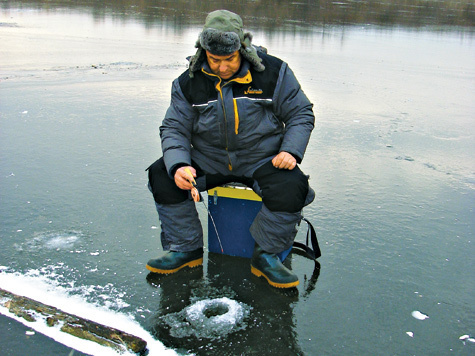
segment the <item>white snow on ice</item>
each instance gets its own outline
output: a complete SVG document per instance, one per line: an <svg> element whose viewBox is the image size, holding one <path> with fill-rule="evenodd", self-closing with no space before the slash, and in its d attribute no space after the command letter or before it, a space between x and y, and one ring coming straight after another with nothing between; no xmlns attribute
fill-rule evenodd
<svg viewBox="0 0 475 356"><path fill-rule="evenodd" d="M147 346L150 355L178 355L174 350L168 349L158 340L157 340L136 321L129 315L118 312L87 302L80 295L70 295L67 289L55 284L44 276L34 273L21 274L17 272L12 272L5 266L0 266L0 288L15 294L30 298L42 303L52 306L61 310L104 325L113 327L141 338L147 342ZM7 308L3 306L4 301L0 299L0 313L18 321L30 328L74 349L88 354L102 356L137 355L131 352L120 353L112 349L93 342L81 339L60 331L60 326L48 327L45 321L38 317L35 322L29 322L9 312Z"/></svg>

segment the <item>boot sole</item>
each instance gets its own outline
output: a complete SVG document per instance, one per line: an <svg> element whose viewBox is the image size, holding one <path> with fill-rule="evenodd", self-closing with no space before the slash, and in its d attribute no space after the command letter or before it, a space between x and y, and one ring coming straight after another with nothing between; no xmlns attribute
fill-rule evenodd
<svg viewBox="0 0 475 356"><path fill-rule="evenodd" d="M148 265L147 263L146 268L147 269L152 272L162 274L171 274L176 272L185 267L189 267L192 268L200 266L203 264L203 258L200 258L186 263L174 269L167 270L155 268Z"/></svg>
<svg viewBox="0 0 475 356"><path fill-rule="evenodd" d="M251 265L251 273L258 277L264 277L271 286L278 288L290 288L295 287L299 284L299 280L295 281L296 282L284 283L277 283L272 281L263 273L256 268Z"/></svg>

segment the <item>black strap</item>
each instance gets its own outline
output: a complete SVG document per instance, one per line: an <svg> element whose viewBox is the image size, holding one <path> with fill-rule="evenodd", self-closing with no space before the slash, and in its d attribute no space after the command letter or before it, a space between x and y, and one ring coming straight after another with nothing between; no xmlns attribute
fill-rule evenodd
<svg viewBox="0 0 475 356"><path fill-rule="evenodd" d="M302 249L305 253L305 256L316 262L316 259L321 256L321 250L320 250L315 230L313 226L307 219L302 217L302 220L306 222L308 226L306 241L306 244L294 241L293 247ZM309 243L309 238L311 243L312 248L310 248Z"/></svg>
<svg viewBox="0 0 475 356"><path fill-rule="evenodd" d="M292 251L298 254L313 260L315 264L311 277L307 279L307 275L304 276L304 292L302 296L304 299L308 297L315 288L320 272L320 264L317 260L321 255L321 250L320 250L315 230L312 224L306 219L302 217L302 220L306 222L308 227L307 232L306 243L294 242ZM309 243L309 239L311 244L312 248L310 248Z"/></svg>

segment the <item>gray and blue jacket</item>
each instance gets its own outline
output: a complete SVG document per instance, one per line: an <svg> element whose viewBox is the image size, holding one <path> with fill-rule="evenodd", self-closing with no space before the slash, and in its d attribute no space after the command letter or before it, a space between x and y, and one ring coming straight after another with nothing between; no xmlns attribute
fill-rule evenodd
<svg viewBox="0 0 475 356"><path fill-rule="evenodd" d="M243 57L240 71L232 78L225 82L211 71L205 60L200 71L196 71L191 79L188 70L172 82L171 103L160 128L163 156L168 173L172 177L175 168L181 165L191 165L192 160L203 170L211 174L218 174L250 177L256 169L282 151L290 153L301 163L314 125L313 106L305 95L293 73L286 63L275 57L259 52L265 71L256 71Z"/></svg>

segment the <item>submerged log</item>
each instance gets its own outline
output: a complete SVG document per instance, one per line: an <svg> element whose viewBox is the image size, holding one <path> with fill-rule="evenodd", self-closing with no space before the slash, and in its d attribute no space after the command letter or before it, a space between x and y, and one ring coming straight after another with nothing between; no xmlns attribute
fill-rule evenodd
<svg viewBox="0 0 475 356"><path fill-rule="evenodd" d="M29 298L17 295L0 288L0 299L5 307L11 312L29 322L37 321L38 318L45 319L48 326L60 325L60 330L77 337L95 342L101 345L110 347L122 353L127 349L133 352L142 354L146 353L146 341L140 338L111 327L107 326L70 314L51 306L36 301Z"/></svg>

